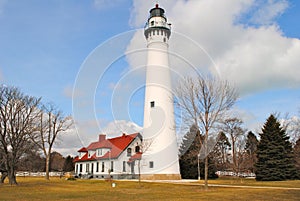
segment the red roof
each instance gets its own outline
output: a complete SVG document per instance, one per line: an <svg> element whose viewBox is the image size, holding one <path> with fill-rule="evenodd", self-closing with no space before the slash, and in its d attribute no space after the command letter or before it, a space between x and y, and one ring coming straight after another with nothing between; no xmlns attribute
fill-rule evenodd
<svg viewBox="0 0 300 201"><path fill-rule="evenodd" d="M99 141L97 142L92 142L87 148L87 150L95 150L99 148L111 148L112 146L111 142L108 140L104 140L100 142Z"/></svg>
<svg viewBox="0 0 300 201"><path fill-rule="evenodd" d="M142 154L143 153L139 152L130 157L129 161L127 162L132 162L136 160L140 160L141 158Z"/></svg>
<svg viewBox="0 0 300 201"><path fill-rule="evenodd" d="M89 159L88 157L88 153L87 153L81 158L78 157L80 156L76 156L73 161L73 162L84 161L92 161L96 160L96 154L93 154Z"/></svg>
<svg viewBox="0 0 300 201"><path fill-rule="evenodd" d="M79 148L78 152L88 152L87 148L84 147L80 149Z"/></svg>
<svg viewBox="0 0 300 201"><path fill-rule="evenodd" d="M96 151L94 150L98 149L103 148L108 148L111 150L110 151L106 153L101 157L96 157L95 153L92 157L88 158L88 153L85 154L82 158L76 157L73 162L82 161L86 161L100 159L108 159L117 158L129 145L139 134L140 133L135 133L128 135L124 134L121 136L109 139L102 140L102 141L93 142L86 148L86 153L90 150ZM81 148L78 152L85 152L85 151L81 151L85 148Z"/></svg>

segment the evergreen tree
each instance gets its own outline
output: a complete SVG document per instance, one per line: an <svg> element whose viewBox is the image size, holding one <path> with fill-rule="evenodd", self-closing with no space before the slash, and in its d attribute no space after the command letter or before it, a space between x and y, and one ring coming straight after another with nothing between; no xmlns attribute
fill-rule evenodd
<svg viewBox="0 0 300 201"><path fill-rule="evenodd" d="M215 162L215 164L218 170L223 171L227 170L230 164L228 156L231 149L231 145L228 138L227 137L224 132L220 132L219 135L218 140L216 144L212 153L213 156L212 156Z"/></svg>
<svg viewBox="0 0 300 201"><path fill-rule="evenodd" d="M254 166L257 160L256 154L258 142L258 140L255 134L251 131L249 131L247 136L246 141L245 150L247 155L246 168L252 172L254 172Z"/></svg>
<svg viewBox="0 0 300 201"><path fill-rule="evenodd" d="M298 176L300 177L299 173L300 171L300 137L296 142L295 146L294 147L294 158L296 167L298 172Z"/></svg>
<svg viewBox="0 0 300 201"><path fill-rule="evenodd" d="M73 159L70 155L68 155L64 162L63 171L66 172L70 172L74 170L74 166Z"/></svg>
<svg viewBox="0 0 300 201"><path fill-rule="evenodd" d="M260 135L261 139L257 147L257 161L255 166L256 168L255 172L256 176L256 180L261 181L279 181L289 179L293 179L297 178L297 173L293 157L293 152L291 143L289 142L289 138L286 134L284 129L283 129L278 121L274 116L275 115L270 115L263 127Z"/></svg>
<svg viewBox="0 0 300 201"><path fill-rule="evenodd" d="M201 135L199 130L196 125L192 125L194 126L191 126L190 131L186 133L183 139L183 141L180 147L180 156L179 160L180 166L180 170L182 178L187 179L197 179L199 175L198 174L198 157L204 138L205 137ZM209 172L208 177L211 178L217 178L217 175L214 173L217 171L211 156L209 156ZM199 160L200 164L200 172L201 178L204 177L204 166L205 166L203 161Z"/></svg>

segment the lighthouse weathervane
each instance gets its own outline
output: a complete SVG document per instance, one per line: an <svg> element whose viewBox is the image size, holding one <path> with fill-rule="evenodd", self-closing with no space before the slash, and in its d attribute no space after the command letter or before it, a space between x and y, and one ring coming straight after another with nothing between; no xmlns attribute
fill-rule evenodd
<svg viewBox="0 0 300 201"><path fill-rule="evenodd" d="M169 60L168 54L169 40L171 33L171 28L164 13L166 12L156 4L156 6L150 10L150 15L148 19L144 30L144 34L147 41L147 54L146 77L144 112L144 124L143 137L146 143L143 157L142 178L147 179L181 179L179 168L178 153L175 126L173 99L172 93Z"/></svg>

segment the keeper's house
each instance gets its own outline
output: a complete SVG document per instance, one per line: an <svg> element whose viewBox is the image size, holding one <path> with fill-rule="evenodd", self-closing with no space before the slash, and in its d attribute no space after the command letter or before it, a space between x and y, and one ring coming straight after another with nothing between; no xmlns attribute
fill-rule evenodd
<svg viewBox="0 0 300 201"><path fill-rule="evenodd" d="M124 134L118 137L106 139L106 135L100 134L98 141L91 143L88 147L84 147L78 150L79 155L74 159L75 165L75 172L76 176L83 178L109 178L120 179L125 178L129 179L133 178L137 178L138 174L139 164L136 160L140 160L142 155L140 146L142 142L142 136L138 133L128 135Z"/></svg>

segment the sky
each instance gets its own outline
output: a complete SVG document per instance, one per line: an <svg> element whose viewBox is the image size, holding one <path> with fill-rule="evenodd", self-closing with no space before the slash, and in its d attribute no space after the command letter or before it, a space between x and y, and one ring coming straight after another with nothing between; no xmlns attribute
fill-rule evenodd
<svg viewBox="0 0 300 201"><path fill-rule="evenodd" d="M190 75L197 71L203 74L210 73L229 81L238 89L240 96L232 112L244 120L246 129L258 132L270 113L288 113L292 116L299 115L300 101L300 22L300 2L296 0L160 0L153 1L131 0L107 0L67 1L53 0L48 1L30 0L25 1L9 0L0 0L0 84L17 86L26 94L42 98L43 103L52 102L67 115L72 115L76 123L76 128L62 136L55 148L65 155L70 154L75 155L78 149L96 140L99 133L118 134L122 132L131 133L141 128L143 123L143 101L145 78L146 41L143 35L143 29L151 8L157 3L165 10L168 21L172 23L172 34L170 40L170 65L172 69L173 87L183 75ZM179 128L178 135L184 134Z"/></svg>

